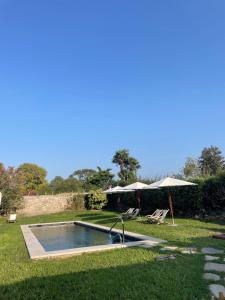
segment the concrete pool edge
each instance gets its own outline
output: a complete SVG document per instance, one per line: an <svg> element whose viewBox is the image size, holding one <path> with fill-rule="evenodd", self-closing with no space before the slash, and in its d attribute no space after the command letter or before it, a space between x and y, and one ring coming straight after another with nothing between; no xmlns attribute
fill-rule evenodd
<svg viewBox="0 0 225 300"><path fill-rule="evenodd" d="M117 249L130 247L143 245L147 244L152 247L162 243L166 243L167 241L152 237L131 232L125 231L126 236L134 238L139 239L139 241L126 242L123 244L112 244L93 246L77 248L68 249L52 251L45 251L40 243L31 230L30 227L41 226L67 224L76 224L89 227L109 232L110 228L105 226L100 225L81 221L67 221L65 222L61 222L43 223L35 224L21 225L21 228L25 242L29 255L31 259L41 259L55 257L59 256L76 255L87 253ZM113 232L122 234L122 230L117 229L113 229Z"/></svg>

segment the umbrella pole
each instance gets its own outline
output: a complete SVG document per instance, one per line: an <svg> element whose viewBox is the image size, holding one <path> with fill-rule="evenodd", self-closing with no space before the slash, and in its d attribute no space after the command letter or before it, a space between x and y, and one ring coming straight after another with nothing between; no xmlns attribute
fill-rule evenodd
<svg viewBox="0 0 225 300"><path fill-rule="evenodd" d="M169 203L170 209L172 220L172 225L175 225L174 219L174 215L173 206L171 193L169 191Z"/></svg>
<svg viewBox="0 0 225 300"><path fill-rule="evenodd" d="M138 207L140 210L141 206L141 202L140 204L141 200L140 197L140 192L141 191L137 190L137 197Z"/></svg>
<svg viewBox="0 0 225 300"><path fill-rule="evenodd" d="M120 208L120 194L118 194L117 203L117 207Z"/></svg>

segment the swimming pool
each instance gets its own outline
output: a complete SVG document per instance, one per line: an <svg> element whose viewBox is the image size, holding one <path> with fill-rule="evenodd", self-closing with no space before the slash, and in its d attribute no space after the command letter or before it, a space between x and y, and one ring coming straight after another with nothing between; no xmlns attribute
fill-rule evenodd
<svg viewBox="0 0 225 300"><path fill-rule="evenodd" d="M113 229L112 233L109 232L110 228L104 226L78 221L73 221L69 222L63 222L49 223L25 225L21 225L22 231L29 254L32 259L44 258L62 255L69 255L80 254L88 252L108 250L117 248L121 248L133 246L137 246L148 243L148 245L154 246L165 241L147 236L125 231L125 240L122 244L121 234L122 236L122 231L117 229Z"/></svg>
<svg viewBox="0 0 225 300"><path fill-rule="evenodd" d="M71 223L69 224L52 225L38 226L30 226L32 232L39 241L42 246L46 251L50 251L68 249L84 247L112 244L120 243L120 236L114 233L112 235L105 231L93 228L88 226L84 226L80 224ZM132 238L128 236L125 236L125 242L134 241L138 241L138 239Z"/></svg>

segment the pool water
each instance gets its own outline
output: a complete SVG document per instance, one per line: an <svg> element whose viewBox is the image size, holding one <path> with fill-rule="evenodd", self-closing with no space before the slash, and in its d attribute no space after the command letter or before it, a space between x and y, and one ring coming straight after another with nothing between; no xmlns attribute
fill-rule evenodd
<svg viewBox="0 0 225 300"><path fill-rule="evenodd" d="M46 251L51 251L68 249L84 247L93 246L104 245L116 243L120 243L119 237L115 238L115 232L112 238L109 233L109 232L96 229L86 226L70 223L72 224L47 225L29 227L42 246ZM137 239L129 238L125 236L125 242L134 241Z"/></svg>

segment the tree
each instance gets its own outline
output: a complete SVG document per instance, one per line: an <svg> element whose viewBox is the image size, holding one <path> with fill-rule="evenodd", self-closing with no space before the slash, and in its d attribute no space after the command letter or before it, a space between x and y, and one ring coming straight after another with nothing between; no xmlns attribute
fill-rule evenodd
<svg viewBox="0 0 225 300"><path fill-rule="evenodd" d="M13 167L9 167L7 170L1 163L0 180L0 189L2 193L2 208L4 213L6 213L14 211L22 205L23 196L20 188L21 186L19 180L18 174L17 173Z"/></svg>
<svg viewBox="0 0 225 300"><path fill-rule="evenodd" d="M120 170L120 172L121 172L127 168L127 164L129 159L129 150L127 149L123 149L116 151L116 152L113 157L112 162L113 163L119 166Z"/></svg>
<svg viewBox="0 0 225 300"><path fill-rule="evenodd" d="M203 176L211 176L216 175L221 171L225 169L225 161L221 151L218 147L212 146L210 147L205 147L202 151L202 153L198 161L201 172Z"/></svg>
<svg viewBox="0 0 225 300"><path fill-rule="evenodd" d="M45 169L35 164L28 163L24 163L17 168L17 172L23 187L23 192L24 194L37 193L39 188L40 188L47 183L46 177L47 173Z"/></svg>
<svg viewBox="0 0 225 300"><path fill-rule="evenodd" d="M186 178L190 178L200 176L201 172L199 167L198 160L194 158L190 157L189 156L186 160L185 164L183 168L183 173L185 177Z"/></svg>
<svg viewBox="0 0 225 300"><path fill-rule="evenodd" d="M137 170L141 168L141 167L137 159L134 158L129 155L129 150L127 149L123 149L116 151L116 152L113 157L112 162L118 166L119 166L120 170L118 174L119 178L120 178L121 184L125 185L126 184L134 182L137 178Z"/></svg>
<svg viewBox="0 0 225 300"><path fill-rule="evenodd" d="M87 191L91 188L90 187L88 182L90 177L96 173L96 170L92 169L91 169L85 168L87 169L81 169L74 171L72 175L69 177L72 177L78 180L82 185L83 190Z"/></svg>
<svg viewBox="0 0 225 300"><path fill-rule="evenodd" d="M82 186L80 182L75 178L71 177L71 176L66 179L65 179L60 176L57 176L50 182L49 186L51 189L53 193L57 193L74 192L78 192L82 191Z"/></svg>
<svg viewBox="0 0 225 300"><path fill-rule="evenodd" d="M64 189L63 185L64 183L64 179L60 176L56 176L49 184L49 186L51 189L53 193L58 193L62 192L63 188Z"/></svg>
<svg viewBox="0 0 225 300"><path fill-rule="evenodd" d="M88 184L89 184L94 187L103 188L101 189L109 188L107 187L113 183L113 179L114 175L111 173L111 169L108 169L104 170L99 167L97 167L97 172L95 172L92 176L88 177Z"/></svg>
<svg viewBox="0 0 225 300"><path fill-rule="evenodd" d="M76 178L80 181L83 182L87 182L88 177L89 177L96 173L96 170L92 169L81 169L74 171L72 175L70 175Z"/></svg>

